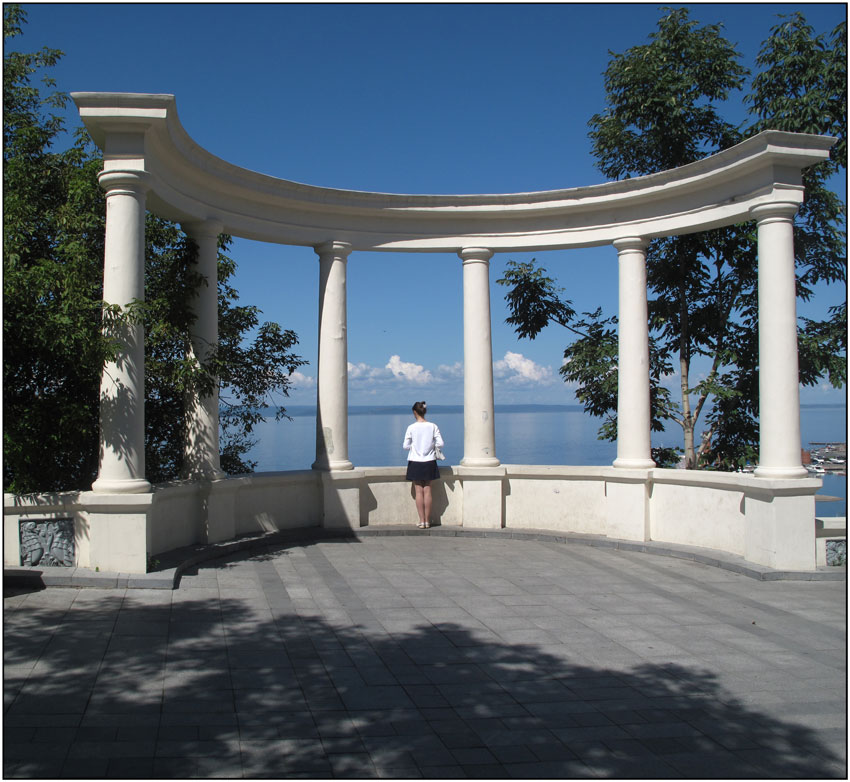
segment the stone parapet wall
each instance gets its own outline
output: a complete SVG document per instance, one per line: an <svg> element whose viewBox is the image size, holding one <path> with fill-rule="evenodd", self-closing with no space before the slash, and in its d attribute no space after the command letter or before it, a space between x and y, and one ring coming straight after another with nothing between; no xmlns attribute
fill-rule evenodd
<svg viewBox="0 0 850 782"><path fill-rule="evenodd" d="M433 521L440 526L482 529L543 529L564 533L604 535L616 540L651 541L701 547L740 556L753 563L779 569L806 571L817 569L814 496L822 483L817 479L772 480L741 474L656 469L626 470L610 467L503 465L497 468L441 467L441 479L433 484ZM7 565L21 565L21 523L34 520L72 518L75 526L75 564L80 567L130 573L144 573L149 557L186 545L224 541L247 535L313 527L348 529L415 524L417 519L411 488L400 466L332 472L310 470L255 474L208 482L181 482L156 486L147 494L115 495L81 492L23 497L4 496L4 560Z"/></svg>

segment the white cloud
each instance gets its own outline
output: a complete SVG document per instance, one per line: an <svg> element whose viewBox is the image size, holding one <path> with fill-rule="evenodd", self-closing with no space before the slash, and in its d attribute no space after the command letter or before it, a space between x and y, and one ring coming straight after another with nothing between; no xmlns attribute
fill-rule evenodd
<svg viewBox="0 0 850 782"><path fill-rule="evenodd" d="M399 355L392 355L385 367L385 368L391 371L394 377L399 380L404 380L414 384L423 384L433 382L433 377L430 371L426 370L423 366L410 362L403 362Z"/></svg>
<svg viewBox="0 0 850 782"><path fill-rule="evenodd" d="M454 385L464 379L464 362L458 361L452 364L441 364L433 370L411 361L403 361L399 354L393 354L384 367L370 365L364 362L347 364L349 382L365 393L371 388L389 388L407 385L446 384ZM551 367L540 365L520 354L508 351L502 359L494 363L494 376L506 384L518 386L552 386L557 379ZM316 379L295 370L290 376L295 391L316 388Z"/></svg>
<svg viewBox="0 0 850 782"><path fill-rule="evenodd" d="M494 363L494 375L510 384L528 384L551 385L555 380L554 373L550 367L540 365L518 353L507 351L503 359Z"/></svg>
<svg viewBox="0 0 850 782"><path fill-rule="evenodd" d="M291 373L289 377L295 389L311 388L315 386L316 382L314 377L306 375L296 370Z"/></svg>
<svg viewBox="0 0 850 782"><path fill-rule="evenodd" d="M460 362L456 362L452 365L438 365L437 372L440 380L453 380L463 378L464 373L463 364Z"/></svg>
<svg viewBox="0 0 850 782"><path fill-rule="evenodd" d="M353 364L348 362L348 376L350 380L367 380L382 377L386 377L387 373L385 369L374 367L362 362L357 364Z"/></svg>

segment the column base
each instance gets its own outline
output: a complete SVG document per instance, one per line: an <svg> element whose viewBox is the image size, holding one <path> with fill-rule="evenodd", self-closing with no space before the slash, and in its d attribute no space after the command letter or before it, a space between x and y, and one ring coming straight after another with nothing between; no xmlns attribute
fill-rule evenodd
<svg viewBox="0 0 850 782"><path fill-rule="evenodd" d="M618 458L616 458L612 464L613 467L621 469L650 469L656 467L655 462L651 459Z"/></svg>
<svg viewBox="0 0 850 782"><path fill-rule="evenodd" d="M768 467L758 466L754 472L754 476L759 478L778 479L796 479L809 477L808 471L803 466L777 467Z"/></svg>
<svg viewBox="0 0 850 782"><path fill-rule="evenodd" d="M486 457L470 458L464 457L460 462L460 466L465 467L477 468L480 467L497 467L501 465L501 463L499 459L495 457Z"/></svg>
<svg viewBox="0 0 850 782"><path fill-rule="evenodd" d="M335 471L346 471L354 469L354 464L349 460L336 460L338 461L320 462L315 462L311 465L311 469L324 472Z"/></svg>
<svg viewBox="0 0 850 782"><path fill-rule="evenodd" d="M150 482L145 479L120 479L98 478L92 485L91 490L96 493L107 494L138 494L150 492L152 487Z"/></svg>

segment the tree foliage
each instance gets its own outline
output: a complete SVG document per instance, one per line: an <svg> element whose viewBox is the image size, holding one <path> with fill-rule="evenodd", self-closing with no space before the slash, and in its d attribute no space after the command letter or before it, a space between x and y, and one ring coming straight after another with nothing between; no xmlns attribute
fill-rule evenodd
<svg viewBox="0 0 850 782"><path fill-rule="evenodd" d="M63 53L47 48L38 53L5 52L4 61L4 489L17 493L85 488L93 482L97 471L100 377L106 361L116 356L117 347L103 335L103 318L142 318L146 333L146 476L154 482L179 478L182 472L188 394L209 392L218 382L223 405L221 445L223 470L232 474L250 471L254 465L244 457L254 443L250 435L266 404L274 405L278 419L286 412L277 402L289 392L291 371L304 363L293 351L298 336L274 323L260 323L258 308L240 305L232 280L237 264L224 253L230 238L220 237L218 293L221 343L203 367L186 355L193 318L191 302L205 283L194 269L197 248L176 225L149 214L146 220L146 298L123 311L102 301L105 212L105 198L96 180L103 163L80 128L67 149L61 149L66 125L58 113L68 98L53 91L44 98L32 79L40 70L54 66ZM20 36L26 14L16 5L4 6L4 39ZM50 90L54 83L46 76L42 85Z"/></svg>
<svg viewBox="0 0 850 782"><path fill-rule="evenodd" d="M195 320L191 303L207 283L196 271L197 245L174 224L148 213L146 221L146 299L139 307L146 334L146 470L148 479L155 483L185 475L183 451L187 427L187 399L193 395L206 396L217 384L220 389L221 469L232 475L251 471L256 464L243 459L254 443L250 436L255 425L263 419L271 394L288 394L291 373L306 362L290 351L297 343L297 336L274 323L259 323L260 309L238 304L238 294L231 282L237 264L225 254L231 237L219 236L218 277L219 344L201 366L189 350L190 332ZM276 418L285 417L285 408L276 405ZM246 342L245 335L256 331L253 341Z"/></svg>
<svg viewBox="0 0 850 782"><path fill-rule="evenodd" d="M713 151L735 143L735 128L720 117L717 105L742 86L747 72L737 61L740 56L732 45L722 37L720 25L698 26L685 9L678 9L661 18L649 44L633 47L623 54L612 54L605 76L607 108L590 119L590 136L598 167L607 178L618 179L664 170L698 160Z"/></svg>
<svg viewBox="0 0 850 782"><path fill-rule="evenodd" d="M535 265L535 259L528 263L510 261L503 276L497 283L511 287L505 296L512 314L505 321L513 326L520 337L534 339L545 326L552 322L571 329L570 323L576 314L570 302L561 298L561 290L555 287L554 281Z"/></svg>
<svg viewBox="0 0 850 782"><path fill-rule="evenodd" d="M89 401L98 397L100 368L112 350L100 333L103 231L102 198L88 186L96 176L96 165L87 158L80 142L59 153L52 148L65 127L57 112L64 105L65 97L51 91L45 98L31 80L40 69L54 65L63 53L46 48L36 53L7 52L4 58L4 350L4 486L13 491L57 488L68 475L91 477L97 465L98 415ZM24 13L14 5L4 7L4 40L20 36ZM43 86L50 90L54 82L44 77Z"/></svg>
<svg viewBox="0 0 850 782"><path fill-rule="evenodd" d="M753 79L746 99L753 119L748 127L739 127L722 118L723 101L744 88L748 75L734 46L722 37L720 25L700 26L683 8L664 15L648 43L613 55L605 74L607 108L590 119L590 136L599 169L611 179L628 178L685 165L767 129L835 135L838 139L829 160L804 172L806 195L794 228L799 297L810 299L815 283L846 280L844 205L828 186L828 179L846 168L846 24L827 35L816 36L799 12L781 20L763 44L757 63L761 69ZM682 426L685 464L690 467L705 465L733 468L756 460L758 437L758 331L756 234L753 222L699 233L653 240L647 250L647 272L653 429L659 430L667 420ZM513 287L506 296L511 313L508 319L520 336L535 336L548 321L586 331L565 350L564 379L579 383L576 394L587 412L604 419L600 437L616 438L616 336L610 325L616 321L597 310L578 323L562 316L554 283L533 263L514 266L500 283ZM800 382L812 385L825 376L839 388L846 380L846 306L833 308L825 321L801 320L800 337ZM675 368L680 384L676 398L658 391ZM708 361L709 372L694 383L691 378L693 360ZM549 290L535 290L534 281L549 280ZM708 427L701 439L697 434L700 420Z"/></svg>

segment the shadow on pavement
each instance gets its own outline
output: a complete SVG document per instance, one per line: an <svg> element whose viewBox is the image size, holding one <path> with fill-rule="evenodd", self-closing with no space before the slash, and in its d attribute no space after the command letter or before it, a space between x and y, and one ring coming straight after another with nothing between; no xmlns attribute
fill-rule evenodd
<svg viewBox="0 0 850 782"><path fill-rule="evenodd" d="M73 605L57 591L54 605L27 612L25 605L5 614L5 777L74 776L184 777L190 775L264 777L300 776L491 777L836 777L838 759L809 729L778 720L736 700L710 672L673 665L646 664L624 670L571 664L531 644L502 644L479 640L473 631L448 622L390 632L371 613L352 608L342 617L299 616L285 597L217 599L198 588L171 603L160 593L127 592L127 596L80 592Z"/></svg>

